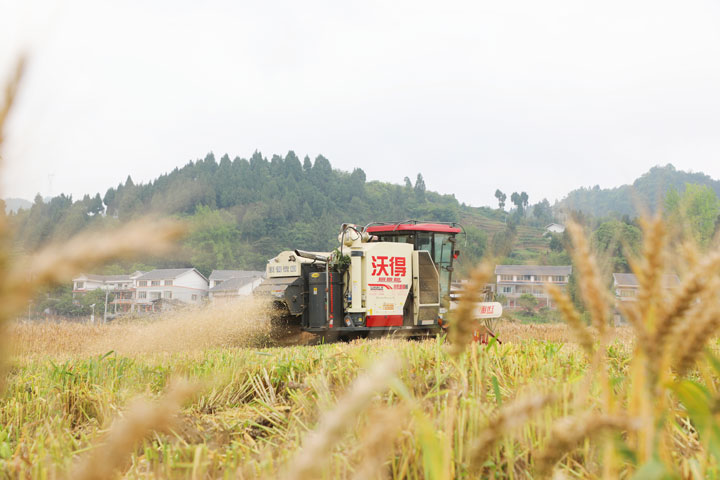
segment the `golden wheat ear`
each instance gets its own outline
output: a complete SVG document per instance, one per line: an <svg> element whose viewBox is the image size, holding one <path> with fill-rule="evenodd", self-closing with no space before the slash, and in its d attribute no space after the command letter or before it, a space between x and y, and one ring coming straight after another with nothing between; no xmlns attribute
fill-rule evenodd
<svg viewBox="0 0 720 480"><path fill-rule="evenodd" d="M574 417L567 417L556 422L550 434L548 442L537 458L537 466L536 471L539 478L549 478L554 467L562 458L576 448L585 438L609 431L623 431L632 430L638 428L638 423L628 417L620 415L607 415L590 413Z"/></svg>
<svg viewBox="0 0 720 480"><path fill-rule="evenodd" d="M493 447L498 441L512 431L526 424L531 418L557 399L555 394L541 394L517 399L510 404L500 409L497 414L490 418L488 425L481 433L471 446L468 455L472 471L478 472L485 461L490 455Z"/></svg>
<svg viewBox="0 0 720 480"><path fill-rule="evenodd" d="M362 454L358 470L353 475L353 480L363 480L381 477L382 472L388 458L392 455L395 441L402 428L409 420L409 410L402 406L384 408L374 411L368 420L367 426L360 435L361 443L359 450Z"/></svg>
<svg viewBox="0 0 720 480"><path fill-rule="evenodd" d="M568 295L556 285L550 284L546 284L545 289L550 296L579 343L589 358L593 356L594 346L595 341L590 331L583 322L578 311L577 311Z"/></svg>
<svg viewBox="0 0 720 480"><path fill-rule="evenodd" d="M177 381L159 401L154 403L144 400L138 400L128 409L122 417L118 418L104 437L96 443L88 454L79 464L69 478L77 480L101 480L118 477L121 469L125 467L137 444L153 432L157 431L164 432L172 427L183 403L189 399L197 390L197 386L183 381Z"/></svg>
<svg viewBox="0 0 720 480"><path fill-rule="evenodd" d="M181 223L169 220L143 219L128 224L115 231L99 233L86 233L77 235L67 242L48 246L35 254L17 262L12 266L6 280L8 293L11 297L3 308L8 313L22 309L39 288L68 281L76 274L85 270L102 265L111 259L126 258L141 254L155 255L167 252L185 232L185 226Z"/></svg>
<svg viewBox="0 0 720 480"><path fill-rule="evenodd" d="M566 225L573 245L572 256L578 271L578 284L582 297L591 316L593 326L598 330L600 337L604 338L609 326L609 307L610 303L609 292L604 287L596 259L590 248L588 240L582 227L578 223L571 221Z"/></svg>
<svg viewBox="0 0 720 480"><path fill-rule="evenodd" d="M4 133L7 120L15 103L25 70L27 62L27 56L21 55L16 62L15 67L10 77L6 82L3 91L3 95L2 104L0 104L0 161L2 158L2 147L4 143L5 137Z"/></svg>
<svg viewBox="0 0 720 480"><path fill-rule="evenodd" d="M662 355L666 351L669 336L685 318L692 307L701 297L707 296L707 302L711 305L716 304L717 300L714 296L715 292L712 286L716 284L717 277L720 270L720 251L715 251L706 256L686 277L673 293L667 306L659 313L655 333L653 340L654 346L653 351L656 358Z"/></svg>
<svg viewBox="0 0 720 480"><path fill-rule="evenodd" d="M349 427L355 424L358 414L366 408L374 396L385 391L389 386L396 373L400 368L400 362L395 356L389 356L376 361L368 372L355 380L349 391L337 403L334 409L323 416L317 429L307 435L303 446L287 469L285 480L307 480L322 478L321 471L327 464L327 452L338 442Z"/></svg>
<svg viewBox="0 0 720 480"><path fill-rule="evenodd" d="M450 344L449 351L451 355L457 356L464 352L468 345L472 340L473 332L479 327L474 317L474 313L478 302L482 301L482 295L485 285L491 277L493 272L493 262L486 260L473 270L467 283L462 291L460 301L458 307L454 311L451 325L448 334Z"/></svg>

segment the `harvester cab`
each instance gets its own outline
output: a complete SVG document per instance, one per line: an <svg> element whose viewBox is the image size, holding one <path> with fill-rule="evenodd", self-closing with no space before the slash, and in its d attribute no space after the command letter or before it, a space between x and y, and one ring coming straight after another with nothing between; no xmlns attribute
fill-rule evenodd
<svg viewBox="0 0 720 480"><path fill-rule="evenodd" d="M271 296L286 322L295 325L304 331L324 336L353 337L367 336L373 332L391 333L400 332L410 335L426 335L441 332L443 317L449 309L453 264L459 253L456 247L456 236L463 231L458 224L407 221L395 223L370 224L364 227L344 223L338 237L339 245L333 252L285 251L269 261L266 270L267 279L256 289L256 294Z"/></svg>

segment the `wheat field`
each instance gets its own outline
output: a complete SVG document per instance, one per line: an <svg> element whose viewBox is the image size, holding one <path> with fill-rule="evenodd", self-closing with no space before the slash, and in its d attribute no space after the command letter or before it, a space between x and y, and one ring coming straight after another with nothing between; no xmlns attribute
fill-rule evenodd
<svg viewBox="0 0 720 480"><path fill-rule="evenodd" d="M172 427L141 439L121 466L126 477L233 478L275 478L293 474L290 469L312 430L333 410L356 378L372 368L388 363L380 389L373 389L353 412L340 419L344 430L314 457L307 478L461 478L475 475L532 478L533 452L548 441L550 422L572 410L573 394L581 385L587 362L563 325L524 326L501 325L506 342L488 347L472 347L457 359L450 358L442 339L419 342L388 339L296 347L259 347L267 340L261 335L248 338L238 329L234 340L221 334L178 346L162 337L153 353L146 350L153 342L125 344L127 337L137 342L138 331L158 328L151 324L105 326L61 325L15 325L16 344L7 389L0 411L2 469L11 477L51 478L72 477L82 460L96 449L110 425L136 397L158 398L174 378L183 378L199 386ZM471 473L471 448L497 410L523 393L538 395L554 392L565 392L567 397L548 406L537 423L529 423L492 449L478 472ZM589 477L598 467L597 447L589 445L567 458L567 471ZM625 338L613 344L612 369L619 375L625 371L630 348ZM98 351L96 345L113 346L111 339L117 339L118 350Z"/></svg>

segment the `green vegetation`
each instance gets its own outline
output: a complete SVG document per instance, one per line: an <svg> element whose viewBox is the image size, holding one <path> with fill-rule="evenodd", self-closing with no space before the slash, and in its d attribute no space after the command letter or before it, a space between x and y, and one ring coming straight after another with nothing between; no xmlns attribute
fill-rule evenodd
<svg viewBox="0 0 720 480"><path fill-rule="evenodd" d="M720 200L712 189L705 185L686 184L684 192L680 193L674 188L670 189L665 199L665 213L668 219L668 223L674 226L680 233L684 233L688 238L703 247L707 246L717 230L720 211Z"/></svg>
<svg viewBox="0 0 720 480"><path fill-rule="evenodd" d="M284 158L274 154L269 160L256 151L249 160L224 156L217 162L213 154L166 174L147 184L135 184L131 178L103 194L88 195L77 201L63 194L46 202L38 196L31 208L9 216L16 227L18 249L32 251L52 240L63 241L80 231L95 228L118 227L122 222L151 213L187 219L192 229L181 250L169 258L143 258L142 263L157 267L194 266L207 275L212 269L263 269L267 260L283 250L291 248L326 251L335 247L338 228L343 222L365 223L383 221L400 221L411 218L431 221L460 222L467 227L467 245L461 237L463 248L458 271L465 272L484 254L492 236L506 229L507 213L487 208L475 208L460 204L452 195L443 195L427 190L423 177L418 173L414 185L407 176L404 186L366 180L365 173L359 168L350 173L333 169L329 161L320 154L313 163L307 156L302 161L291 150ZM547 240L542 237L542 229L529 225L519 225L517 243L520 248L539 253L547 248ZM131 270L131 265L114 265L109 270ZM512 249L514 243L505 239L504 243ZM527 205L526 194L520 198Z"/></svg>
<svg viewBox="0 0 720 480"><path fill-rule="evenodd" d="M572 191L559 203L558 207L571 211L580 211L587 215L598 217L612 216L619 218L626 215L632 218L640 216L644 211L653 212L663 205L663 199L672 187L679 192L684 191L686 184L704 185L720 196L720 181L713 179L705 174L688 172L677 170L673 165L669 164L663 167L658 166L654 167L634 181L632 185L624 185L609 189L602 189L597 185L591 188L582 188Z"/></svg>

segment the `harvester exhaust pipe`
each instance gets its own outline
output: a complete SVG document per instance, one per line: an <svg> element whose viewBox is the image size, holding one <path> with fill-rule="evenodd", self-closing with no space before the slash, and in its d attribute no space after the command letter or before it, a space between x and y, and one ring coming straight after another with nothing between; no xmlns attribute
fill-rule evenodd
<svg viewBox="0 0 720 480"><path fill-rule="evenodd" d="M330 322L329 307L329 262L329 257L310 252L295 249L295 254L300 257L309 259L314 260L320 262L324 262L326 267L326 282L325 295L326 317L326 325L333 326Z"/></svg>

